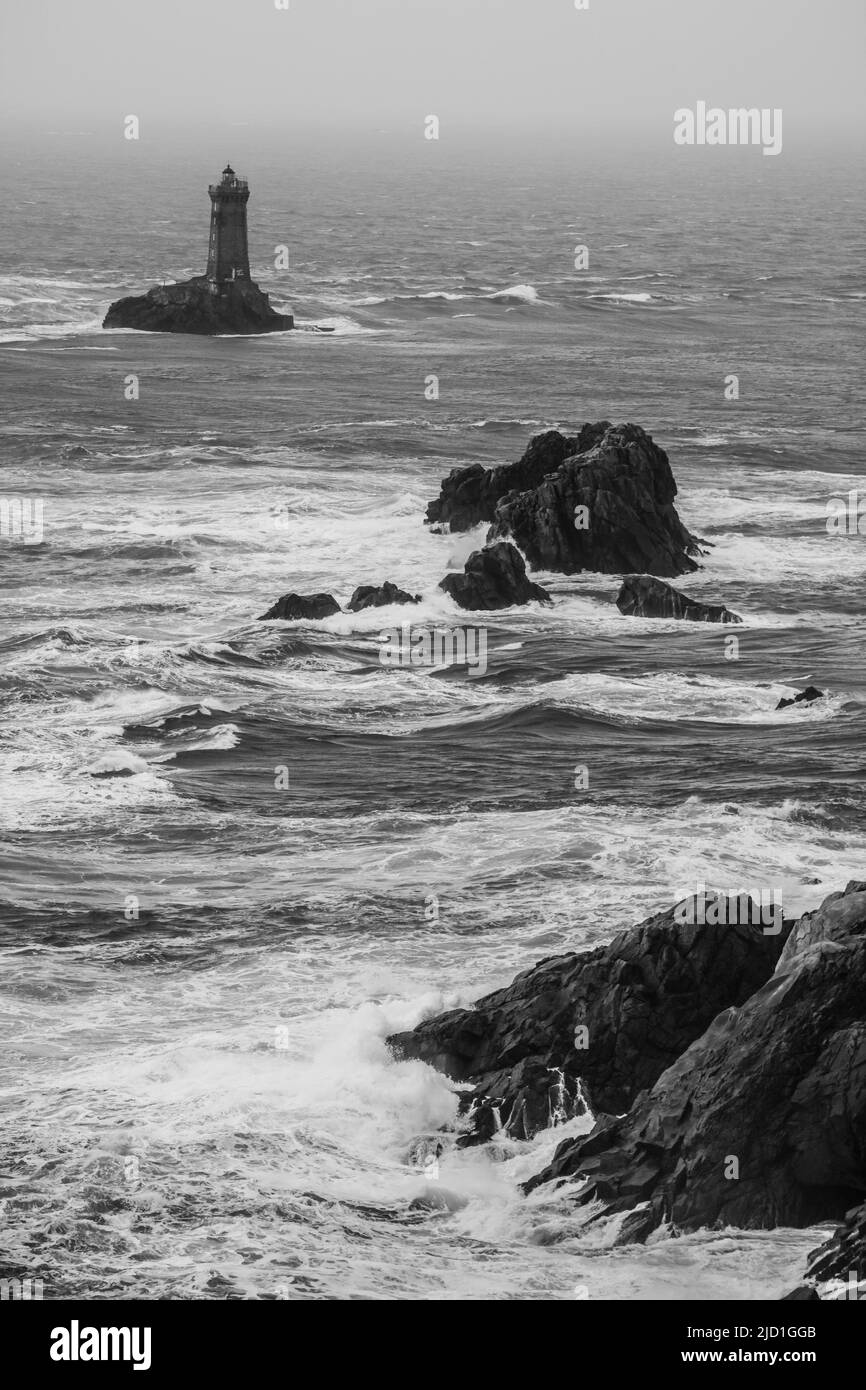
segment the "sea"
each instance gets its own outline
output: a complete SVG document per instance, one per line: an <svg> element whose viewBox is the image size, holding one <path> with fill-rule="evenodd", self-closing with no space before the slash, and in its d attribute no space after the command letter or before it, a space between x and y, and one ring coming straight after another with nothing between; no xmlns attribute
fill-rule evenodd
<svg viewBox="0 0 866 1390"><path fill-rule="evenodd" d="M615 1246L615 1229L574 1208L567 1189L523 1197L518 1187L591 1119L569 1118L525 1142L454 1148L458 1094L437 1071L390 1056L387 1035L488 993L543 957L594 947L702 885L775 891L793 917L866 872L864 606L866 483L863 460L863 170L834 148L763 158L759 148L587 148L587 141L319 132L238 129L173 138L71 129L5 133L0 144L6 190L0 269L2 576L0 1274L42 1280L45 1299L677 1300L774 1299L796 1285L823 1230L661 1232L644 1246ZM432 533L423 514L451 468L514 462L535 433L602 419L640 424L670 456L683 522L707 542L700 571L677 582L684 592L742 614L737 629L620 616L615 575L535 573L554 602L467 616L437 586L486 536ZM211 184L228 160L248 181L252 275L304 332L204 338L101 329L110 301L205 269ZM432 629L482 628L487 669L384 664L382 634L407 622ZM331 592L344 606L356 586L391 580L422 602L291 623L259 621L281 594ZM812 683L824 698L778 711L777 702ZM14 533L17 505L35 526Z"/></svg>

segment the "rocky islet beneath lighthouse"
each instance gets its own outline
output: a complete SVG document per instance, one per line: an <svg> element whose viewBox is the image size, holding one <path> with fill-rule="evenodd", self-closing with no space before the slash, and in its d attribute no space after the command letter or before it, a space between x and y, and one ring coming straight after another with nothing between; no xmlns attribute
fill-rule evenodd
<svg viewBox="0 0 866 1390"><path fill-rule="evenodd" d="M103 328L129 328L147 331L209 335L226 334L254 334L294 329L294 318L272 310L268 296L250 276L248 251L246 207L249 197L249 184L228 165L223 172L220 183L208 187L212 205L207 273L188 280L154 287L144 295L126 297L111 304L103 322Z"/></svg>

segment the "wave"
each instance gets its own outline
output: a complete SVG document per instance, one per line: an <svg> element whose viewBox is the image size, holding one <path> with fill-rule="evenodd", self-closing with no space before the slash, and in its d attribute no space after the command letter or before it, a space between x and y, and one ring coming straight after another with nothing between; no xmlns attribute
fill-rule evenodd
<svg viewBox="0 0 866 1390"><path fill-rule="evenodd" d="M607 293L598 293L590 296L590 298L612 301L631 303L645 303L654 302L662 298L659 296L654 296L647 292L636 292L632 293L618 292L609 292Z"/></svg>
<svg viewBox="0 0 866 1390"><path fill-rule="evenodd" d="M151 740L156 736L173 737L180 734L186 734L191 729L197 731L204 728L233 727L225 723L230 717L231 711L202 702L173 708L164 713L155 715L149 719L125 725L123 729L123 737L133 740Z"/></svg>
<svg viewBox="0 0 866 1390"><path fill-rule="evenodd" d="M382 331L361 324L356 320L347 315L340 314L310 319L302 319L296 316L295 322L298 328L317 328L328 329L335 336L353 336L377 334ZM267 341L271 339L283 339L286 334L263 335L262 341Z"/></svg>
<svg viewBox="0 0 866 1390"><path fill-rule="evenodd" d="M149 764L143 759L131 753L120 750L115 750L101 755L90 764L84 768L83 772L90 776L99 778L132 776L141 773L148 773L150 769Z"/></svg>
<svg viewBox="0 0 866 1390"><path fill-rule="evenodd" d="M496 291L486 296L490 300L506 303L517 303L536 304L541 302L537 290L530 284L520 284L502 290Z"/></svg>
<svg viewBox="0 0 866 1390"><path fill-rule="evenodd" d="M494 417L471 421L465 423L459 422L451 428L483 429L496 430L505 429L524 428L536 430L540 432L560 428L559 422L553 423L538 419L519 417L506 417L498 418Z"/></svg>
<svg viewBox="0 0 866 1390"><path fill-rule="evenodd" d="M9 653L59 644L63 647L79 647L88 645L90 639L81 632L74 629L59 627L53 627L30 633L13 634L0 641L0 651Z"/></svg>
<svg viewBox="0 0 866 1390"><path fill-rule="evenodd" d="M0 275L0 345L48 340L58 340L79 334L88 334L100 331L105 303L112 287L102 280L84 281L37 275Z"/></svg>
<svg viewBox="0 0 866 1390"><path fill-rule="evenodd" d="M234 723L217 724L191 741L186 741L157 760L163 763L174 761L181 765L200 760L200 755L228 751L238 746L240 742L240 728Z"/></svg>
<svg viewBox="0 0 866 1390"><path fill-rule="evenodd" d="M78 320L67 320L56 323L45 323L27 324L12 328L0 328L0 345L34 341L42 339L61 339L81 334L88 334L102 331L102 318L89 315Z"/></svg>
<svg viewBox="0 0 866 1390"><path fill-rule="evenodd" d="M444 290L418 291L369 296L350 301L356 307L372 308L387 305L449 304L464 301L484 302L511 305L534 305L542 303L536 288L532 284L522 283L500 289L481 286L463 290Z"/></svg>

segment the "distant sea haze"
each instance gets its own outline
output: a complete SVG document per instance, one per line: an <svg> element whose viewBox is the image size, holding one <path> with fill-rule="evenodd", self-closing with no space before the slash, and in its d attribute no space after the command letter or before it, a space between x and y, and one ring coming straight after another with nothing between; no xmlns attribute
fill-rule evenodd
<svg viewBox="0 0 866 1390"><path fill-rule="evenodd" d="M8 394L2 429L3 564L0 908L5 1012L27 1069L8 1075L4 1133L22 1199L4 1228L9 1268L43 1280L46 1298L572 1298L576 1297L776 1298L798 1284L814 1230L704 1232L604 1254L613 1232L586 1233L564 1194L538 1204L518 1191L586 1117L501 1146L501 1159L440 1143L458 1105L449 1080L419 1062L395 1062L384 1038L502 985L543 957L593 946L675 902L679 886L772 888L791 917L864 873L862 548L856 528L828 532L828 502L863 490L862 266L857 253L862 174L831 154L813 162L696 147L715 127L708 105L691 152L667 143L655 164L492 144L485 157L376 147L303 155L267 146L247 164L234 149L118 162L93 200L87 159L69 140L25 150L0 261L0 351ZM701 570L676 582L687 594L742 614L735 657L717 625L625 617L616 609L618 575L533 573L554 603L463 615L438 585L486 536L429 531L424 510L451 468L516 461L534 433L601 420L641 424L670 455L682 522L707 542ZM109 301L205 269L209 183L228 158L250 181L250 269L277 308L336 332L202 339L100 330ZM284 593L332 594L343 608L356 586L390 581L420 600L407 615L414 633L483 628L484 666L381 661L383 631L402 634L406 608L341 611L317 622L257 622ZM433 1180L450 1195L446 1216L410 1206ZM779 710L778 702L812 682L827 697ZM37 514L42 537L30 542L12 523ZM782 149L776 109L758 143Z"/></svg>

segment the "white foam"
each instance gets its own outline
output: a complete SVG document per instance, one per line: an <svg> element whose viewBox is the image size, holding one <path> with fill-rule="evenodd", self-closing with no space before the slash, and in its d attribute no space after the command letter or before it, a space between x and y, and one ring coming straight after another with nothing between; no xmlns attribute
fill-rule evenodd
<svg viewBox="0 0 866 1390"><path fill-rule="evenodd" d="M101 755L82 770L86 773L93 776L103 776L146 773L150 771L149 764L143 759L125 750L117 749Z"/></svg>
<svg viewBox="0 0 866 1390"><path fill-rule="evenodd" d="M602 294L594 294L592 298L630 303L648 303L654 300L654 296L647 292L623 293L610 292Z"/></svg>
<svg viewBox="0 0 866 1390"><path fill-rule="evenodd" d="M537 291L531 284L520 284L495 291L486 296L489 300L507 302L515 301L530 304L536 304L541 302Z"/></svg>

